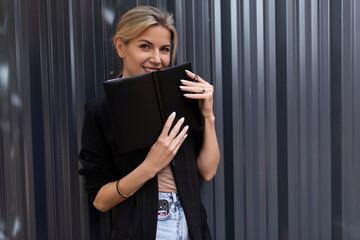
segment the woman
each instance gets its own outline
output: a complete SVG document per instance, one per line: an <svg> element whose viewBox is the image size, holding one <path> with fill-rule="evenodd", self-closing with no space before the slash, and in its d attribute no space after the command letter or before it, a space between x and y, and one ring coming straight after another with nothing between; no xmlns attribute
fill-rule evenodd
<svg viewBox="0 0 360 240"><path fill-rule="evenodd" d="M79 173L85 175L86 181L85 187L95 207L100 211L104 212L116 206L116 216L111 235L111 239L210 239L205 210L201 204L199 189L199 176L208 182L215 176L220 156L215 130L213 108L213 87L201 78L193 73L187 72L188 76L196 81L181 81L180 89L187 92L184 97L198 100L204 123L202 131L187 133L188 126L181 128L185 121L182 117L170 131L170 128L175 118L175 112L169 116L158 139L151 148L124 154L117 153L115 139L110 120L103 97L88 102L85 107L85 116L82 137L82 148L79 156L83 166ZM173 24L173 16L163 10L147 6L141 6L128 11L119 21L114 39L114 44L123 64L122 77L127 77L163 69L169 66L171 57L174 63L177 46L177 34ZM170 163L176 154L178 160L171 167Z"/></svg>

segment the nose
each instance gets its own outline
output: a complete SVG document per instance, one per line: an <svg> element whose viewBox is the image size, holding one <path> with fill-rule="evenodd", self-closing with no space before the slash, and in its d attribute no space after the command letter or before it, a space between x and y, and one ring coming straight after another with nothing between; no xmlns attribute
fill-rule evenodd
<svg viewBox="0 0 360 240"><path fill-rule="evenodd" d="M151 62L155 64L159 64L161 63L160 52L157 50L155 50L152 55L150 59Z"/></svg>

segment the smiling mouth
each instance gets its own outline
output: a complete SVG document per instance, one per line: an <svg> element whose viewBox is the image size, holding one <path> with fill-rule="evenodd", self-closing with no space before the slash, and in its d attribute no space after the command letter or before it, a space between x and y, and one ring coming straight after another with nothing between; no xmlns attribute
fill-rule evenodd
<svg viewBox="0 0 360 240"><path fill-rule="evenodd" d="M152 68L142 67L146 70L144 71L150 72L154 72L160 70L159 68L154 69L156 68Z"/></svg>

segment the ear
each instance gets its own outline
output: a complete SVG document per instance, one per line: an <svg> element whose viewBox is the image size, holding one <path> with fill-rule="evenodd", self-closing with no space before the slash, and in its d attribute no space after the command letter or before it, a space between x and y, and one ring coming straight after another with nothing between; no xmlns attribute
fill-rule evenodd
<svg viewBox="0 0 360 240"><path fill-rule="evenodd" d="M114 44L117 50L117 52L120 58L123 58L124 56L124 44L120 38L116 37L114 39Z"/></svg>

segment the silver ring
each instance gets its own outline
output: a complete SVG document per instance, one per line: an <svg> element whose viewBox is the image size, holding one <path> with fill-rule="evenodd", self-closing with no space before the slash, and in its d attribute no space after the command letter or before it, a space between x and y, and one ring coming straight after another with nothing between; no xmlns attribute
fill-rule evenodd
<svg viewBox="0 0 360 240"><path fill-rule="evenodd" d="M195 74L195 77L194 82L198 82L198 75Z"/></svg>

